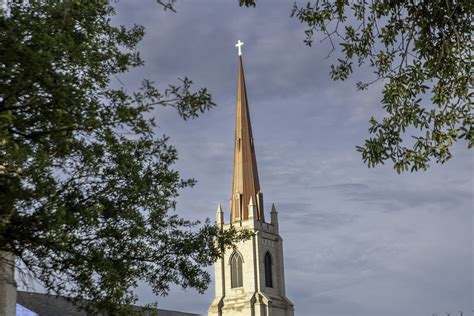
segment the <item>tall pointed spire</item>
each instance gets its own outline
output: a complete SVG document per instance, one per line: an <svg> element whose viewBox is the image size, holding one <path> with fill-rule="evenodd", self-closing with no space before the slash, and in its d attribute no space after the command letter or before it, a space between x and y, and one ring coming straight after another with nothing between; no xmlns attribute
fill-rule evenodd
<svg viewBox="0 0 474 316"><path fill-rule="evenodd" d="M239 55L238 81L237 88L235 141L234 150L234 156L233 177L231 201L231 222L249 219L249 211L248 206L251 200L256 201L255 210L255 220L264 221L263 206L263 196L260 189L256 159L254 148L251 124L247 98L242 57L243 56Z"/></svg>

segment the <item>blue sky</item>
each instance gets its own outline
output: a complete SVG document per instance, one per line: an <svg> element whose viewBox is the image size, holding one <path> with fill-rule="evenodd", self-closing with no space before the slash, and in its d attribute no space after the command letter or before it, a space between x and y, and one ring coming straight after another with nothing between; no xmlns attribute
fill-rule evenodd
<svg viewBox="0 0 474 316"><path fill-rule="evenodd" d="M34 312L33 312L25 307L19 304L16 304L16 315L19 316L38 316L38 314Z"/></svg>
<svg viewBox="0 0 474 316"><path fill-rule="evenodd" d="M368 170L354 148L368 138L369 117L382 118L383 112L380 101L382 84L371 86L367 92L357 92L355 82L372 78L369 69L359 69L346 82L333 82L329 76L329 68L338 53L326 58L331 48L325 43L309 48L304 45L304 26L290 16L292 1L259 1L256 9L239 8L236 1L180 1L176 5L177 13L163 12L154 1L122 1L117 4L118 12L115 22L126 24L137 23L146 26L146 35L139 49L147 65L119 78L131 92L143 78L151 79L162 89L180 77L189 76L197 86L208 87L218 107L194 120L184 123L172 109L157 109L154 113L158 122L157 135L167 134L178 150L179 160L176 166L184 178L193 177L199 181L196 187L182 192L176 211L183 217L195 219L213 218L218 203L222 203L228 221L228 200L230 195L237 67L237 54L234 44L239 38L243 43L244 64L260 179L267 212L274 202L279 213L281 234L284 241L287 295L294 302L297 316L394 315L419 316L463 310L466 316L473 308L473 158L462 141L453 148L454 158L442 166L434 164L427 172L397 175L389 165ZM213 283L205 295L175 287L169 296L156 298L145 285L137 290L141 304L158 299L159 307L205 314L214 294Z"/></svg>

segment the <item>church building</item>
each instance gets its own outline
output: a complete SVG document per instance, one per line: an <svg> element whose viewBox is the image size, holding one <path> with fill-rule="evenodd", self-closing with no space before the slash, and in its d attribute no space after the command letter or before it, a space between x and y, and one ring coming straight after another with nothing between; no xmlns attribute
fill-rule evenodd
<svg viewBox="0 0 474 316"><path fill-rule="evenodd" d="M225 224L223 208L219 205L217 209L216 222L224 230L234 227L238 229L248 229L254 233L251 239L237 244L236 250L227 250L223 257L215 263L215 297L208 311L208 316L294 316L294 307L285 294L285 287L283 251L282 239L279 234L278 216L274 205L272 205L269 222L265 220L263 196L260 187L246 89L241 48L243 43L239 41L236 46L239 50L239 58L237 92L234 155L232 188L230 204L230 221Z"/></svg>

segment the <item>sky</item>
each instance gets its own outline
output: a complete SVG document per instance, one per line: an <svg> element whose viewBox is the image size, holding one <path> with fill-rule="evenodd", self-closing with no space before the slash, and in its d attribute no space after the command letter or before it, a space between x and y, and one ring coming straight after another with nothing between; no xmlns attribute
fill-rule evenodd
<svg viewBox="0 0 474 316"><path fill-rule="evenodd" d="M118 1L115 23L130 25L134 23L145 25L146 35L139 48L146 65L122 76L119 83L132 92L144 77L151 80L163 89L186 75L199 87L207 87L212 94L217 107L194 120L183 122L175 111L165 108L156 109L157 135L166 134L178 151L179 160L175 167L184 178L194 178L199 181L194 188L181 191L176 212L181 216L190 219L214 218L217 205L221 202L228 222L231 183L238 52L234 46L238 39L244 42L243 54L248 96L261 186L266 204L267 218L272 203L276 204L284 246L287 297L294 303L296 316L402 316L423 316L453 314L473 315L473 160L465 142L459 142L453 149L454 157L444 165L434 164L427 172L397 174L390 165L368 169L355 149L368 137L369 117L384 117L380 101L382 85L374 85L364 92L356 91L356 81L373 79L369 69L358 69L346 82L332 81L329 76L330 65L337 57L337 52L327 58L330 48L327 43L316 42L311 49L303 44L305 27L290 16L292 1L259 1L256 9L239 8L237 1L203 1L177 0L175 13L162 11L155 1ZM145 285L136 290L142 304L157 300L161 308L205 314L214 296L214 283L205 294L175 287L167 297L155 297Z"/></svg>

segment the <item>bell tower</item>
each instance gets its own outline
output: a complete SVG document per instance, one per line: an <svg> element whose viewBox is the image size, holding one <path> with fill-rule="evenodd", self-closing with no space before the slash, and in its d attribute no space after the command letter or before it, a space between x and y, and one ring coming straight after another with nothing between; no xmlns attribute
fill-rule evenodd
<svg viewBox="0 0 474 316"><path fill-rule="evenodd" d="M224 230L233 226L239 229L248 229L254 233L251 239L237 244L236 249L227 251L222 258L215 263L215 297L208 311L208 316L294 316L293 304L289 301L285 294L285 286L283 258L283 241L279 234L277 209L272 205L270 213L270 222L265 222L263 196L260 187L246 89L241 48L243 43L239 40L236 46L239 50L239 60L237 86L236 115L232 188L230 203L230 222L225 224L222 206L218 206L216 216L216 223Z"/></svg>

